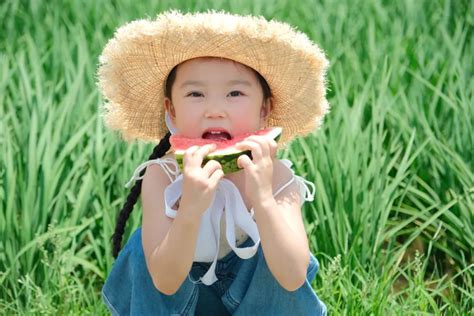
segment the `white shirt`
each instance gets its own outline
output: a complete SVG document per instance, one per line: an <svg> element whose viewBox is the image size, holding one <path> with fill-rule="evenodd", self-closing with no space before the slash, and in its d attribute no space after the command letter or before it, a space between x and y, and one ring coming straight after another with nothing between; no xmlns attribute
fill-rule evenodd
<svg viewBox="0 0 474 316"><path fill-rule="evenodd" d="M230 180L224 178L219 181L214 198L210 206L203 214L200 225L194 258L194 262L212 262L208 271L200 279L205 285L212 285L217 279L215 272L217 261L233 250L241 259L250 259L257 251L261 240L255 220L253 207L249 212L245 205L238 189ZM183 177L175 160L170 158L160 158L145 162L138 166L129 182L125 186L129 188L132 182L144 178L138 175L143 169L152 164L158 164L164 169L171 182L164 191L165 199L165 212L168 217L175 218L177 211L172 208L181 197ZM299 185L300 189L301 205L306 201L313 201L315 190L314 184L295 174L291 168L292 164L289 160L284 159L280 161L292 172L293 177L273 194L274 197L295 180ZM253 239L254 245L243 248L237 247L248 238ZM313 189L309 190L308 185ZM221 235L221 231L226 232Z"/></svg>

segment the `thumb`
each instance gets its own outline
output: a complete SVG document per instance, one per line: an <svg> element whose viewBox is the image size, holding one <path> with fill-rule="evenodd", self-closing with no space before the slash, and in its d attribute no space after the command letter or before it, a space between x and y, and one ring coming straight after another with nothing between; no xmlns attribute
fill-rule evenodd
<svg viewBox="0 0 474 316"><path fill-rule="evenodd" d="M210 179L209 179L212 185L212 188L218 187L217 186L220 180L224 177L224 173L222 169L218 168L220 169L215 170L211 176L210 175Z"/></svg>
<svg viewBox="0 0 474 316"><path fill-rule="evenodd" d="M247 169L249 167L253 164L252 160L246 155L242 155L238 157L237 164L239 168Z"/></svg>

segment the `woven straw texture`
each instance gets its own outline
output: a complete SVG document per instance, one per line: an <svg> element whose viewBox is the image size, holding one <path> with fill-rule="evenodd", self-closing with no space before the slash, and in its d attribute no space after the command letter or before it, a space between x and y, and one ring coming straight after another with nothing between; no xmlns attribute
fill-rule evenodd
<svg viewBox="0 0 474 316"><path fill-rule="evenodd" d="M128 23L117 29L112 39L108 41L99 59L98 76L98 85L106 101L101 107L101 114L107 127L120 132L125 141L141 140L147 142L158 142L168 131L164 118L164 83L171 69L182 62L193 58L210 56L231 59L255 69L267 80L274 98L274 108L268 120L268 126L281 126L283 130L279 145L285 144L297 135L303 136L319 128L325 115L329 110L329 105L326 99L326 83L325 76L329 63L323 51L303 33L296 30L287 24L275 21L268 21L261 17L235 15L223 12L210 12L189 14L183 14L177 11L168 11L159 15L153 20L138 20Z"/></svg>

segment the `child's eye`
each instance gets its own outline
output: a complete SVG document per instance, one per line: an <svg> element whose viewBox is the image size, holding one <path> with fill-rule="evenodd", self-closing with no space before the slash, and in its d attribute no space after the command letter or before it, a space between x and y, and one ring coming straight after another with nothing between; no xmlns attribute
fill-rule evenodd
<svg viewBox="0 0 474 316"><path fill-rule="evenodd" d="M243 95L243 93L239 91L233 91L229 93L230 96L235 97L242 95Z"/></svg>
<svg viewBox="0 0 474 316"><path fill-rule="evenodd" d="M199 92L194 92L196 91L192 92L191 92L186 95L187 96L195 97L199 97L203 96L203 94Z"/></svg>

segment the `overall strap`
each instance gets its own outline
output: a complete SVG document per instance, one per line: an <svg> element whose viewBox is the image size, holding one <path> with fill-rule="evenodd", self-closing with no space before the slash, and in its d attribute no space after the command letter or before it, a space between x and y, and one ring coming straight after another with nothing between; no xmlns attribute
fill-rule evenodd
<svg viewBox="0 0 474 316"><path fill-rule="evenodd" d="M179 167L173 158L158 158L156 159L147 161L139 165L134 172L131 178L125 185L126 188L130 188L133 182L134 181L143 179L143 176L140 176L141 171L145 169L150 165L157 164L161 166L169 178L172 183L180 173ZM173 165L172 169L169 165Z"/></svg>
<svg viewBox="0 0 474 316"><path fill-rule="evenodd" d="M291 169L292 163L290 160L286 159L281 159L280 161L292 172L293 176L289 181L278 190L277 191L274 195L275 196L279 193L295 180L297 181L300 187L300 194L302 202L307 201L313 201L316 189L314 184L300 176L295 174L295 172Z"/></svg>

